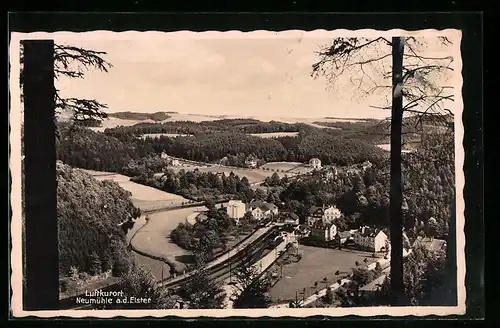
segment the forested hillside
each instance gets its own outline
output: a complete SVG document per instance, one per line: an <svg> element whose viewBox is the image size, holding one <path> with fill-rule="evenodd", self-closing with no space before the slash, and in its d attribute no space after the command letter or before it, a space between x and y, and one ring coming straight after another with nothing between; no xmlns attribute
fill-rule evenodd
<svg viewBox="0 0 500 328"><path fill-rule="evenodd" d="M444 237L447 233L449 220L452 213L451 209L455 201L454 146L453 134L424 135L421 149L414 153L403 155L404 165L403 169L405 224L407 229L426 230L426 234L438 237ZM336 204L344 215L344 219L338 226L356 228L364 224L384 227L388 227L389 193L389 162L384 162L364 170L354 170L350 172L340 171L338 177L332 181L325 181L319 173L310 178L290 183L280 195L281 201L285 202L290 209L300 215L304 215L304 211L313 205Z"/></svg>
<svg viewBox="0 0 500 328"><path fill-rule="evenodd" d="M67 124L59 124L58 128L60 136L57 141L56 145L57 149L57 159L72 166L88 169L114 172L118 172L133 159L137 159L144 156L148 153L146 149L136 149L132 143L123 142L113 137L84 128L80 127L71 127Z"/></svg>
<svg viewBox="0 0 500 328"><path fill-rule="evenodd" d="M110 117L115 117L120 119L129 120L145 120L162 121L167 119L171 117L170 116L169 113L165 112L146 113L142 113L134 112L126 111L128 112L122 112L108 113L107 115Z"/></svg>
<svg viewBox="0 0 500 328"><path fill-rule="evenodd" d="M106 129L105 133L110 135L129 134L135 135L167 133L172 134L200 134L212 132L227 132L250 133L292 132L298 132L304 130L311 130L310 126L300 123L292 124L274 121L264 122L253 119L222 119L222 120L195 122L189 121L177 121L162 123L141 123L131 126L121 126L114 128Z"/></svg>
<svg viewBox="0 0 500 328"><path fill-rule="evenodd" d="M121 188L117 183L110 181L99 181L83 171L58 163L57 170L58 187L57 187L59 243L59 254L60 272L62 276L67 276L72 268L93 275L110 270L117 276L127 273L131 263L131 256L127 248L125 233L120 226L120 223L137 217L141 213L133 205L129 199L130 193Z"/></svg>
<svg viewBox="0 0 500 328"><path fill-rule="evenodd" d="M136 138L135 134L120 131L129 127L118 128L112 133L108 132L103 134L79 127L71 128L64 124L59 127L61 136L57 142L58 159L73 166L89 169L116 172L123 172L123 168L129 165L132 160L137 160L144 157L158 155L164 151L171 156L204 162L217 162L223 158L237 156L237 160L230 161L233 166L243 166L246 156L254 155L259 159L267 162L282 161L293 161L306 162L313 157L319 157L324 164L350 165L363 162L368 160L376 164L382 159L387 157L387 153L377 147L362 140L341 138L327 131L316 129L301 130L298 136L292 137L262 138L235 131L198 133L192 136L183 136L172 138L164 136L156 138ZM188 122L195 125L198 123Z"/></svg>

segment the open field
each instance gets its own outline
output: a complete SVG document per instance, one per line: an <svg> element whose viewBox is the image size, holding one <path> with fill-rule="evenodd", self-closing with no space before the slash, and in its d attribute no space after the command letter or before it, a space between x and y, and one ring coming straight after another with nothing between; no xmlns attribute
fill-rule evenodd
<svg viewBox="0 0 500 328"><path fill-rule="evenodd" d="M156 134L146 134L142 135L142 137L143 139L148 137L151 138L158 138L162 136L172 138L178 137L182 137L193 136L189 134L181 134L163 133L158 133Z"/></svg>
<svg viewBox="0 0 500 328"><path fill-rule="evenodd" d="M320 117L312 118L296 117L274 116L253 116L231 115L207 115L183 113L167 113L171 116L167 120L156 122L152 120L126 120L113 117L109 117L103 121L102 127L95 127L89 128L95 131L103 131L107 128L111 128L119 126L128 126L140 123L157 123L177 121L189 121L194 122L211 121L225 119L255 119L263 122L276 121L287 123L303 123L318 128L325 129L330 128L313 122L357 122L365 120L361 118L328 118ZM63 120L66 118L60 118Z"/></svg>
<svg viewBox="0 0 500 328"><path fill-rule="evenodd" d="M143 211L153 210L159 208L163 208L167 206L177 206L184 202L189 201L185 198L178 195L169 193L147 186L142 185L131 181L129 177L123 175L111 173L86 170L84 170L92 175L99 180L112 180L118 183L123 188L131 192L132 194L131 199L135 206L139 207Z"/></svg>
<svg viewBox="0 0 500 328"><path fill-rule="evenodd" d="M218 166L204 166L187 165L180 167L170 167L175 171L185 170L186 171L192 171L198 168L200 172L223 173L229 175L231 171L236 175L240 177L246 177L250 183L254 183L262 181L267 177L272 176L273 171L265 171L261 169L249 169L232 167Z"/></svg>
<svg viewBox="0 0 500 328"><path fill-rule="evenodd" d="M298 168L301 166L304 166L304 164L299 162L269 162L260 167L262 168L260 169L268 169L276 171L283 171L281 170L287 171Z"/></svg>
<svg viewBox="0 0 500 328"><path fill-rule="evenodd" d="M263 138L268 138L287 137L292 137L297 136L299 132L274 132L270 133L258 133L250 134L250 135Z"/></svg>
<svg viewBox="0 0 500 328"><path fill-rule="evenodd" d="M283 276L271 290L270 293L274 302L281 302L294 299L298 290L300 298L305 287L305 298L316 292L315 282L318 282L317 289L322 289L326 285L321 281L324 277L328 278L327 284L330 285L347 273L350 273L357 260L362 265L364 265L364 259L367 258L369 263L375 262L378 259L370 257L372 253L349 250L341 250L322 248L300 245L299 249L302 254L302 259L297 263L288 264L283 267ZM337 270L340 272L339 276L334 275ZM314 266L314 270L310 269Z"/></svg>
<svg viewBox="0 0 500 328"><path fill-rule="evenodd" d="M295 174L305 174L309 173L313 170L312 167L305 165L300 165L302 166L298 166L286 173Z"/></svg>

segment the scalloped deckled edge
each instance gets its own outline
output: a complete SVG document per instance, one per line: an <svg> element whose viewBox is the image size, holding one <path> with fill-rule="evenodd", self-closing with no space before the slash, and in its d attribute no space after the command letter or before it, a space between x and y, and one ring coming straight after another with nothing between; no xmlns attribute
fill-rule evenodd
<svg viewBox="0 0 500 328"><path fill-rule="evenodd" d="M148 31L135 31L117 32L107 31L77 32L54 32L12 33L10 47L10 95L11 99L10 118L10 166L12 178L11 201L12 210L11 233L12 248L11 253L11 281L12 295L10 307L15 317L33 317L48 318L53 317L92 318L105 318L122 317L133 318L150 317L159 318L172 316L185 318L206 317L220 318L225 317L290 317L302 318L317 316L339 317L353 315L362 317L379 316L413 316L420 317L432 315L440 316L464 314L466 309L465 304L466 291L465 286L465 202L463 196L465 181L463 169L464 161L464 152L463 145L464 131L462 119L463 108L462 91L463 84L462 75L462 62L460 50L462 35L461 31L453 29L438 30L430 29L415 31L396 29L381 31L372 29L352 30L339 29L333 31L321 30L305 31L301 30L273 31L260 30L249 32L243 32L234 30L222 32L218 31L193 32L189 31L168 32ZM354 308L258 309L190 310L68 310L46 311L23 311L22 306L22 265L21 242L21 149L20 139L21 111L18 74L19 70L19 40L24 39L55 39L59 42L77 40L106 39L110 40L145 39L152 41L158 38L220 39L225 38L281 38L359 36L367 37L380 36L392 37L396 35L405 36L424 36L429 34L433 36L448 36L454 40L453 51L455 74L455 143L456 205L457 255L457 285L458 305L447 307L374 307Z"/></svg>

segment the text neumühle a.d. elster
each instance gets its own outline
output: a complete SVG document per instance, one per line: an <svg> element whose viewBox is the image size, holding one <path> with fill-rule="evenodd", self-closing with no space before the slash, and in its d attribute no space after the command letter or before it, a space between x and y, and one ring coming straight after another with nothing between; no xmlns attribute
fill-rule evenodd
<svg viewBox="0 0 500 328"><path fill-rule="evenodd" d="M151 298L138 297L134 296L126 296L123 291L108 291L96 290L94 291L85 291L85 296L79 297L76 298L76 303L79 304L147 304L151 302Z"/></svg>

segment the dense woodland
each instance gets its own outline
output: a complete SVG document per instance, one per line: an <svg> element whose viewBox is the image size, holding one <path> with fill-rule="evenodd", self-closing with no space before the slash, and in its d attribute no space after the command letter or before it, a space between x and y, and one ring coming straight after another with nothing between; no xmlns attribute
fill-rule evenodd
<svg viewBox="0 0 500 328"><path fill-rule="evenodd" d="M164 151L170 155L196 161L209 162L218 162L226 156L230 161L229 165L244 166L244 159L251 154L266 162L281 161L293 161L306 162L313 157L319 157L324 164L332 164L346 165L363 162L368 160L376 164L388 156L386 152L364 141L355 139L342 139L325 130L317 129L303 131L296 137L261 138L237 132L218 132L199 134L191 136L148 138L140 139L129 133L120 133L118 129L113 132L103 134L79 127L70 127L63 124L59 127L61 136L58 140L58 159L73 166L89 169L117 172L121 172L130 162L151 155L157 155Z"/></svg>
<svg viewBox="0 0 500 328"><path fill-rule="evenodd" d="M131 181L150 186L164 191L181 195L189 199L199 201L205 201L209 200L222 201L231 198L237 198L244 201L249 201L255 198L255 193L250 187L249 180L245 177L241 178L232 172L227 175L219 175L215 173L195 171L186 171L182 170L177 172L167 169L163 175L142 174L131 178Z"/></svg>
<svg viewBox="0 0 500 328"><path fill-rule="evenodd" d="M222 119L220 120L196 122L188 121L177 121L162 123L141 123L131 126L121 126L114 128L106 129L105 133L110 135L121 134L130 134L135 135L168 133L169 134L192 134L192 135L217 132L255 133L288 132L296 132L304 130L311 130L310 126L300 123L292 124L274 121L264 122L253 119Z"/></svg>
<svg viewBox="0 0 500 328"><path fill-rule="evenodd" d="M126 111L127 112L123 112L107 113L108 117L113 117L125 120L151 120L156 122L166 120L172 117L168 114L172 114L175 112L164 112L146 113L142 113Z"/></svg>
<svg viewBox="0 0 500 328"><path fill-rule="evenodd" d="M134 207L129 198L130 194L113 181L99 181L83 171L73 169L66 165L59 164L57 168L58 187L57 191L58 203L59 254L60 272L62 276L66 276L75 270L93 275L110 270L116 276L120 276L128 272L131 264L131 256L128 250L124 232L119 223L133 219L140 215L140 211Z"/></svg>

